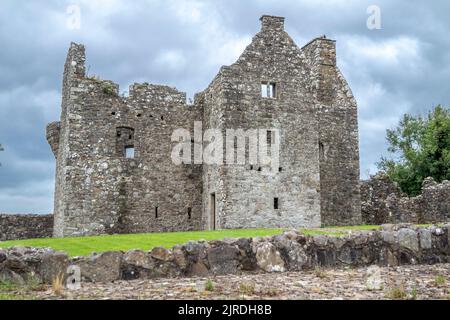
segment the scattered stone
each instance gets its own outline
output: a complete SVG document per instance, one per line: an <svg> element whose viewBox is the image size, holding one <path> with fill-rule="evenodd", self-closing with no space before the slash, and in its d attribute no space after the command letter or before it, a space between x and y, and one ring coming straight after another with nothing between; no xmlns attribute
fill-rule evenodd
<svg viewBox="0 0 450 320"><path fill-rule="evenodd" d="M367 269L366 273L367 277L366 285L368 290L382 290L384 286L384 282L381 277L381 268L377 266L371 266Z"/></svg>

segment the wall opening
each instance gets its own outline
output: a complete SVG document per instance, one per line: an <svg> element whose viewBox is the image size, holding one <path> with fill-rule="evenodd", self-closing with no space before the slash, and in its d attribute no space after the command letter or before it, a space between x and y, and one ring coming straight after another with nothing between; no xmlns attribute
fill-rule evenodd
<svg viewBox="0 0 450 320"><path fill-rule="evenodd" d="M135 150L134 146L126 146L124 152L126 158L129 159L134 159L135 155Z"/></svg>
<svg viewBox="0 0 450 320"><path fill-rule="evenodd" d="M210 196L210 230L216 230L216 194L214 193L213 192Z"/></svg>
<svg viewBox="0 0 450 320"><path fill-rule="evenodd" d="M267 133L267 145L270 147L272 144L272 131L268 130Z"/></svg>
<svg viewBox="0 0 450 320"><path fill-rule="evenodd" d="M192 218L192 208L189 207L188 210L188 219L191 220Z"/></svg>
<svg viewBox="0 0 450 320"><path fill-rule="evenodd" d="M321 142L319 142L319 154L320 160L323 160L325 156L324 148L324 144Z"/></svg>
<svg viewBox="0 0 450 320"><path fill-rule="evenodd" d="M159 215L158 209L160 208L156 207L155 208L155 218L158 219Z"/></svg>
<svg viewBox="0 0 450 320"><path fill-rule="evenodd" d="M264 98L276 98L276 84L272 82L262 82L261 87L261 96Z"/></svg>
<svg viewBox="0 0 450 320"><path fill-rule="evenodd" d="M135 158L135 129L128 127L118 127L116 130L116 155L120 157L124 157L130 159Z"/></svg>
<svg viewBox="0 0 450 320"><path fill-rule="evenodd" d="M274 198L274 209L277 210L279 209L279 198Z"/></svg>

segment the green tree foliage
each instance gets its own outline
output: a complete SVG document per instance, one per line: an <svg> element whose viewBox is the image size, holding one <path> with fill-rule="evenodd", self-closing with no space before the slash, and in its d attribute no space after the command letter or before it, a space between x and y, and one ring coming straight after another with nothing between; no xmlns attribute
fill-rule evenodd
<svg viewBox="0 0 450 320"><path fill-rule="evenodd" d="M438 182L445 180L450 180L450 109L440 106L436 106L425 118L420 116L414 117L406 113L396 129L387 131L387 140L389 144L388 150L391 154L391 158L383 158L378 164L379 169L385 171L392 180L398 183L403 192L411 196L415 196L420 194L423 180L428 177L432 177Z"/></svg>

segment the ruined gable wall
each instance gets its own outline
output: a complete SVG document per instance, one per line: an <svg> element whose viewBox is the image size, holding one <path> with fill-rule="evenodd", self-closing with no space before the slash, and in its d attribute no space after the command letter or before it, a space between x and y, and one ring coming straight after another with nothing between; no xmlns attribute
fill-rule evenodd
<svg viewBox="0 0 450 320"><path fill-rule="evenodd" d="M76 91L77 81L85 77L85 50L83 46L71 42L64 68L62 92L61 116L59 125L51 125L47 127L47 136L52 137L49 141L52 145L52 149L59 152L55 154L56 160L56 174L55 183L54 206L54 236L60 237L64 234L63 230L65 223L65 213L68 207L67 193L65 191L68 186L67 175L70 167L69 163L70 155L69 140L72 122L71 108L70 107L73 103L73 99L76 98ZM57 132L52 132L51 127L59 126L59 137L56 139ZM56 149L56 141L58 141Z"/></svg>
<svg viewBox="0 0 450 320"><path fill-rule="evenodd" d="M368 224L403 223L414 223L418 224L439 223L450 221L450 182L446 181L442 183L438 184L431 178L424 179L422 190L422 194L416 197L408 197L402 193L398 186L390 180L386 174L379 173L367 180L361 182L362 211L363 223Z"/></svg>
<svg viewBox="0 0 450 320"><path fill-rule="evenodd" d="M312 98L305 89L307 81L303 76L301 51L284 31L284 19L266 16L262 18L262 31L256 35L236 64L222 69L222 78L221 85L224 95L220 105L223 127L229 129L280 129L282 138L280 166L281 172L276 171L268 174L268 168L260 165L249 166L228 165L223 167L225 197L222 205L221 228L283 227L320 226L319 168L317 119ZM264 81L276 83L277 93L276 99L261 98L261 83ZM279 210L274 209L274 198L279 198Z"/></svg>
<svg viewBox="0 0 450 320"><path fill-rule="evenodd" d="M320 139L319 144L320 156L321 207L322 224L327 226L344 225L358 225L361 221L359 179L360 179L359 158L359 148L357 104L347 83L336 65L336 49L334 41L323 38L319 38L312 41L302 49L305 55L313 90L316 100L316 107L318 111Z"/></svg>
<svg viewBox="0 0 450 320"><path fill-rule="evenodd" d="M176 166L171 159L172 146L171 135L174 130L180 128L192 129L194 119L201 119L201 112L185 103L185 94L168 87L149 85L135 85L130 88L130 96L126 98L118 96L118 87L111 82L82 77L71 83L71 98L63 103L67 105L67 113L70 124L68 132L69 136L60 143L60 149L66 150L68 155L62 168L64 184L55 200L62 205L58 215L61 217L55 234L59 236L76 236L107 233L127 233L182 230L193 230L200 228L201 210L201 167ZM126 145L135 147L135 159L126 159L122 151ZM122 134L130 135L124 141ZM191 208L189 217L187 208Z"/></svg>

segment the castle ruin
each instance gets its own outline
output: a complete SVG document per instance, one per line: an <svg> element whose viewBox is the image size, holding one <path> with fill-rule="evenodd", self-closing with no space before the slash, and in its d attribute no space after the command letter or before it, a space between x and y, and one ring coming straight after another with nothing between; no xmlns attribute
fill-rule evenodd
<svg viewBox="0 0 450 320"><path fill-rule="evenodd" d="M81 45L71 43L64 71L61 120L47 125L47 138L56 158L56 180L54 214L54 237L123 233L225 229L232 228L262 228L319 227L323 225L355 225L361 222L357 104L347 83L337 66L335 41L320 36L300 49L284 30L284 17L262 16L261 29L234 65L222 67L207 89L196 95L192 105L186 103L186 94L166 86L147 84L133 84L127 97L120 96L118 85L112 82L87 77L85 67L85 48ZM279 168L270 171L267 165L247 163L243 165L175 164L170 157L177 142L172 141L173 132L180 128L190 129L192 138L192 148L205 146L202 138L193 135L195 122L201 122L203 130L216 128L224 132L228 129L267 129L269 138L271 127L280 131Z"/></svg>

